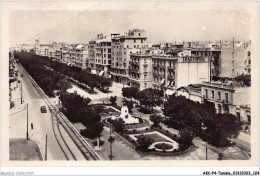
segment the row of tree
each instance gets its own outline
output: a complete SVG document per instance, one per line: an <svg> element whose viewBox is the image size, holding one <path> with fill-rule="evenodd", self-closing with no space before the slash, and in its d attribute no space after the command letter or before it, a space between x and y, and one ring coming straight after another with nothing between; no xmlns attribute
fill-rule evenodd
<svg viewBox="0 0 260 176"><path fill-rule="evenodd" d="M100 76L93 74L92 74L86 70L82 70L81 68L67 65L68 64L57 62L59 61L53 61L48 58L49 57L36 55L35 54L22 51L20 52L16 52L15 55L17 55L21 56L17 59L22 58L26 58L29 60L33 60L39 63L35 63L40 66L44 65L48 67L53 69L56 72L58 72L74 79L78 81L87 85L91 90L91 92L94 92L94 88L100 88L109 87L113 84L112 83L111 79Z"/></svg>
<svg viewBox="0 0 260 176"><path fill-rule="evenodd" d="M46 69L43 64L39 63L39 61L30 54L26 52L14 52L14 57L19 60L19 61L26 70L43 90L47 95L51 97L54 96L54 90L63 90L70 87L71 86L68 81L65 80L61 75L56 73L49 69Z"/></svg>

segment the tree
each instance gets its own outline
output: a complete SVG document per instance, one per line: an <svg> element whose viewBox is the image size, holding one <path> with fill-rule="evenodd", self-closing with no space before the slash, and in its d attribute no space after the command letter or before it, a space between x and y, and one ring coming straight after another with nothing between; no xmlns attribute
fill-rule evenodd
<svg viewBox="0 0 260 176"><path fill-rule="evenodd" d="M124 131L124 126L125 128L124 123L124 122L122 118L116 118L116 119L112 121L113 126L115 127L115 131L121 133Z"/></svg>
<svg viewBox="0 0 260 176"><path fill-rule="evenodd" d="M97 138L97 146L100 147L99 143L100 141L101 134L103 130L104 124L101 122L99 121L95 123L91 126L84 130L83 130L79 133L82 133L80 134L88 138L93 139Z"/></svg>
<svg viewBox="0 0 260 176"><path fill-rule="evenodd" d="M112 104L116 104L117 96L110 96L110 101Z"/></svg>
<svg viewBox="0 0 260 176"><path fill-rule="evenodd" d="M69 89L73 87L72 86L71 82L70 82L65 79L60 79L57 83L57 85L58 89L62 92L66 92L68 88Z"/></svg>
<svg viewBox="0 0 260 176"><path fill-rule="evenodd" d="M149 136L147 135L143 135L143 134L137 137L137 142L136 140L138 148L143 151L147 150L149 146L153 143L154 143L154 140Z"/></svg>
<svg viewBox="0 0 260 176"><path fill-rule="evenodd" d="M194 137L195 137L195 133L190 129L189 128L185 128L179 131L179 136L182 143L189 145L191 144Z"/></svg>
<svg viewBox="0 0 260 176"><path fill-rule="evenodd" d="M133 102L131 101L126 100L124 103L127 107L130 113L132 112L133 104Z"/></svg>
<svg viewBox="0 0 260 176"><path fill-rule="evenodd" d="M131 101L133 97L134 98L136 99L137 97L137 93L138 95L139 89L136 87L124 87L126 88L122 88L122 95L127 98L131 98Z"/></svg>
<svg viewBox="0 0 260 176"><path fill-rule="evenodd" d="M146 107L151 107L153 112L153 107L156 106L158 106L162 104L163 102L163 92L159 90L150 88L142 90L138 93L137 98L141 104L142 105L144 105Z"/></svg>
<svg viewBox="0 0 260 176"><path fill-rule="evenodd" d="M160 125L159 126L160 122L162 122L163 119L162 116L156 113L155 113L151 115L150 116L150 121L154 122L153 123L153 127L159 127Z"/></svg>

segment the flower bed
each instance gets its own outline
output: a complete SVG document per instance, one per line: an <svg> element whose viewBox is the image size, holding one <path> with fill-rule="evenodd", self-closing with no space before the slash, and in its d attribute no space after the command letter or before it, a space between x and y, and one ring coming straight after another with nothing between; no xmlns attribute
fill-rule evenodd
<svg viewBox="0 0 260 176"><path fill-rule="evenodd" d="M169 144L170 143L166 143L162 142L164 143L158 143L154 145L154 148L162 150L168 150L173 148L173 145Z"/></svg>

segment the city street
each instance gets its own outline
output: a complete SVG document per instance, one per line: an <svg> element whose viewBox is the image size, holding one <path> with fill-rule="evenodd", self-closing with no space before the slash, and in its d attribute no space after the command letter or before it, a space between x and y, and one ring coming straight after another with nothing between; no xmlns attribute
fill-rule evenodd
<svg viewBox="0 0 260 176"><path fill-rule="evenodd" d="M45 157L45 146L46 134L48 135L47 158L47 160L66 160L66 159L60 147L57 142L53 132L51 114L47 108L47 113L41 113L40 107L44 105L47 107L44 101L39 94L32 85L23 70L16 63L16 69L18 69L19 78L18 79L22 81L22 97L24 101L22 104L17 103L21 100L16 101L16 105L21 107L25 107L28 102L28 114L29 134L29 138L38 142L40 146L42 152ZM10 127L10 138L26 138L26 121L27 111L25 110L12 115L10 118L9 129ZM14 113L18 110L16 108L10 110L10 114ZM20 87L13 91L20 91ZM31 129L31 123L33 123L33 129ZM23 77L19 76L23 73Z"/></svg>

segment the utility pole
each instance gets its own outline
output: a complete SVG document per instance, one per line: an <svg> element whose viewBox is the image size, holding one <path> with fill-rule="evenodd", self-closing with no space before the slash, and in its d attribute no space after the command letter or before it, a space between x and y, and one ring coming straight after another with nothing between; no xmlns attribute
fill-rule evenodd
<svg viewBox="0 0 260 176"><path fill-rule="evenodd" d="M21 105L23 103L22 96L22 79L21 82Z"/></svg>
<svg viewBox="0 0 260 176"><path fill-rule="evenodd" d="M47 161L47 133L46 135L46 139L45 152L45 161Z"/></svg>
<svg viewBox="0 0 260 176"><path fill-rule="evenodd" d="M28 141L29 139L28 126L28 102L27 105L27 128L26 137Z"/></svg>
<svg viewBox="0 0 260 176"><path fill-rule="evenodd" d="M206 143L206 161L207 159L207 141Z"/></svg>

